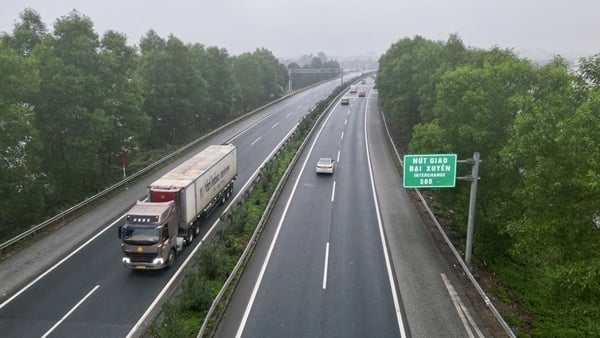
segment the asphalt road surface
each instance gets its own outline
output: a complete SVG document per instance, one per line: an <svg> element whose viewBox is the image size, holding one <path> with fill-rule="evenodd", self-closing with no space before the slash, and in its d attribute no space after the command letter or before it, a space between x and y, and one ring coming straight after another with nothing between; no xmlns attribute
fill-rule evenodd
<svg viewBox="0 0 600 338"><path fill-rule="evenodd" d="M347 92L350 105L337 105L328 116L303 155L287 184L239 283L216 333L217 337L480 337L487 335L479 318L454 277L455 269L451 269L435 245L406 191L390 154L377 105L377 94L369 80L362 87L368 94L363 98ZM330 176L315 174L315 165L319 157L331 157L337 161L334 174Z"/></svg>

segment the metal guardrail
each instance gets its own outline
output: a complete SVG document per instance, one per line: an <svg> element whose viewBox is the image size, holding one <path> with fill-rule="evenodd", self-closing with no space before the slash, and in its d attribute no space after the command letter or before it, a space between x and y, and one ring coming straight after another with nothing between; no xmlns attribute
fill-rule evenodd
<svg viewBox="0 0 600 338"><path fill-rule="evenodd" d="M77 211L89 205L99 199L150 171L161 164L186 151L200 142L213 135L269 107L286 99L291 96L320 84L321 82L304 88L300 90L289 93L276 100L272 101L245 114L206 134L200 137L170 154L162 158L102 191L39 224L32 226L27 230L11 239L5 242L0 244L0 252L6 248L34 234L49 225L72 214Z"/></svg>
<svg viewBox="0 0 600 338"><path fill-rule="evenodd" d="M454 246L448 237L432 211L428 205L426 200L420 192L419 189L415 189L416 192L420 200L426 208L428 214L435 224L438 230L453 253L456 259L459 263L470 281L477 291L486 305L508 335L510 338L516 338L515 334L499 312L495 307L485 292L478 283L474 277L459 253ZM387 135L387 139L394 151L394 153L401 166L404 165L390 134L384 114L381 113L383 120Z"/></svg>

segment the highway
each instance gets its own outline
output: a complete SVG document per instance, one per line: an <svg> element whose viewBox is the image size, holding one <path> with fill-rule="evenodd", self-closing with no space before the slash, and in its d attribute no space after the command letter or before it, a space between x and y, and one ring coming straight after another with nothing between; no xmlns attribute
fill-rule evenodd
<svg viewBox="0 0 600 338"><path fill-rule="evenodd" d="M264 160L307 112L318 102L330 94L341 82L337 79L300 93L270 107L264 111L208 139L195 151L122 191L116 196L88 213L68 224L47 239L0 263L0 276L6 285L20 285L10 290L4 289L0 301L0 332L2 337L123 337L127 335L171 278L193 247L187 247L172 269L156 271L134 271L123 267L121 263L120 243L117 237L117 229L124 211L145 195L147 185L209 144L234 143L238 148L238 179L235 184L234 195L244 185ZM60 259L60 264L45 266L33 275L14 281L27 263ZM201 235L207 231L219 214L220 209L203 225ZM67 252L56 254L55 248L69 248Z"/></svg>
<svg viewBox="0 0 600 338"><path fill-rule="evenodd" d="M350 105L337 105L327 117L300 160L283 192L230 301L228 308L216 332L217 337L485 337L480 319L454 276L456 270L451 268L437 248L402 184L387 145L378 108L376 92L370 79L362 88L368 93L364 99L348 93ZM337 160L335 172L330 176L315 174L315 165L319 157L331 157Z"/></svg>

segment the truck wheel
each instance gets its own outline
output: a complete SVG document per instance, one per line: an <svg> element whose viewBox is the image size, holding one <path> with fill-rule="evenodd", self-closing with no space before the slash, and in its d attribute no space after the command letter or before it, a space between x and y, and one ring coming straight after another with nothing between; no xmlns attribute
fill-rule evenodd
<svg viewBox="0 0 600 338"><path fill-rule="evenodd" d="M193 229L194 236L198 237L197 236L199 235L200 231L199 226L195 226Z"/></svg>
<svg viewBox="0 0 600 338"><path fill-rule="evenodd" d="M169 253L168 259L167 262L167 268L169 268L173 266L175 258L175 253L174 249L171 249Z"/></svg>
<svg viewBox="0 0 600 338"><path fill-rule="evenodd" d="M193 242L194 236L194 231L193 229L188 231L188 235L186 239L187 246L188 245L189 245Z"/></svg>

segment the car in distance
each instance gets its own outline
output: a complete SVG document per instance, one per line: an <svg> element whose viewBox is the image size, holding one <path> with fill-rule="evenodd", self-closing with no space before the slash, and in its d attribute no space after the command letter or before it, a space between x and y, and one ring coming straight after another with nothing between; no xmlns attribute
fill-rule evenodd
<svg viewBox="0 0 600 338"><path fill-rule="evenodd" d="M358 97L364 97L366 96L366 92L364 90L360 90L359 92L358 90Z"/></svg>
<svg viewBox="0 0 600 338"><path fill-rule="evenodd" d="M349 103L349 98L345 97L347 98L342 98L340 103L342 104L340 105L348 105Z"/></svg>
<svg viewBox="0 0 600 338"><path fill-rule="evenodd" d="M320 158L317 163L316 168L316 173L319 174L333 174L334 172L334 161L330 158Z"/></svg>
<svg viewBox="0 0 600 338"><path fill-rule="evenodd" d="M360 83L362 84L366 84L366 80L364 79L362 79Z"/></svg>

